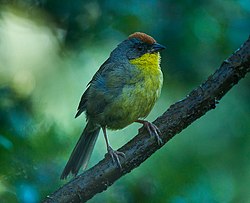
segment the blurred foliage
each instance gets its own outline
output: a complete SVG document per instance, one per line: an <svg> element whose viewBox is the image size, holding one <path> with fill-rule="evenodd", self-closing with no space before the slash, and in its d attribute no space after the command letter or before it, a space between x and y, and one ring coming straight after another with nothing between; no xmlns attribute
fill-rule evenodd
<svg viewBox="0 0 250 203"><path fill-rule="evenodd" d="M248 0L208 1L198 1L150 0L142 2L138 0L132 1L111 1L22 0L0 0L0 154L0 202L16 202L33 203L38 202L65 182L58 179L85 123L84 116L76 120L73 119L81 95L92 76L116 45L134 31L142 31L151 35L168 48L162 54L162 65L165 81L161 98L148 118L152 120L162 113L171 104L181 99L211 74L221 63L226 58L246 40L250 32L250 4ZM250 202L250 195L247 185L250 185L250 122L249 89L250 81L248 76L230 91L222 100L215 110L209 113L194 123L138 168L117 182L105 192L95 196L90 202L169 202L173 203L196 202ZM109 133L111 142L114 148L119 148L136 134L139 125L134 124L123 130ZM104 141L101 134L89 166L97 163L106 153Z"/></svg>

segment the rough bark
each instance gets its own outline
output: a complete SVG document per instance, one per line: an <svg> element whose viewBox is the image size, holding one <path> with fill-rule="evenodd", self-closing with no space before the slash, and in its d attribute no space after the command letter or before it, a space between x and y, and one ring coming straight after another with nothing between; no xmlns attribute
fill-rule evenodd
<svg viewBox="0 0 250 203"><path fill-rule="evenodd" d="M44 202L48 203L55 202L84 202L90 199L96 194L105 190L121 177L140 165L142 163L160 148L166 144L169 140L207 112L212 109L215 109L220 99L241 79L250 71L250 36L247 41L227 59L223 61L222 65L203 83L191 92L182 100L170 106L170 108L154 121L154 124L158 126L162 134L163 145L159 146L154 138L150 137L146 131L142 130L129 142L118 150L126 154L126 159L121 159L122 171L115 166L109 156L107 156L96 165L70 181L53 193L45 198Z"/></svg>

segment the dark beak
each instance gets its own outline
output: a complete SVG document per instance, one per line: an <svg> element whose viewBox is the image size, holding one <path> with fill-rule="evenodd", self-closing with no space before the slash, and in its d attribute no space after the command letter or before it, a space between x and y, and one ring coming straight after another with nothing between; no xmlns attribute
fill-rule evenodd
<svg viewBox="0 0 250 203"><path fill-rule="evenodd" d="M150 53L153 53L158 52L165 49L166 47L158 43L154 43L151 48L150 51Z"/></svg>

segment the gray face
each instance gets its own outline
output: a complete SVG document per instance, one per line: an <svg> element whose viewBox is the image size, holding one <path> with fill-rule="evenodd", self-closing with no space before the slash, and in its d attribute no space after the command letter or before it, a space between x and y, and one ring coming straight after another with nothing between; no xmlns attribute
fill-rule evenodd
<svg viewBox="0 0 250 203"><path fill-rule="evenodd" d="M146 53L150 53L150 51L152 48L153 44L149 44L141 41L137 39L134 38L129 40L131 43L131 47L128 51L126 55L129 60L138 58L142 56L142 55Z"/></svg>
<svg viewBox="0 0 250 203"><path fill-rule="evenodd" d="M140 57L144 54L147 53L151 53L158 52L164 49L165 49L165 47L157 43L149 44L140 40L136 38L132 38L130 39L124 40L123 42L119 44L117 48L111 53L111 57L118 59L126 59L130 60L135 59Z"/></svg>

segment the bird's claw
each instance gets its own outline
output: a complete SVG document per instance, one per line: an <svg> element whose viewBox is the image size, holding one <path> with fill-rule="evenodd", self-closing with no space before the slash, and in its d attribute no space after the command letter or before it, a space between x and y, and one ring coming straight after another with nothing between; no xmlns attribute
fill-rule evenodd
<svg viewBox="0 0 250 203"><path fill-rule="evenodd" d="M146 121L144 121L143 124L144 128L145 126L150 135L155 137L157 141L158 145L162 145L163 143L162 139L160 137L162 134L156 125L150 122Z"/></svg>
<svg viewBox="0 0 250 203"><path fill-rule="evenodd" d="M109 146L107 150L108 150L108 154L111 156L113 163L116 163L119 167L121 171L122 168L119 157L120 156L124 158L126 158L126 155L122 152L121 152L114 150Z"/></svg>

